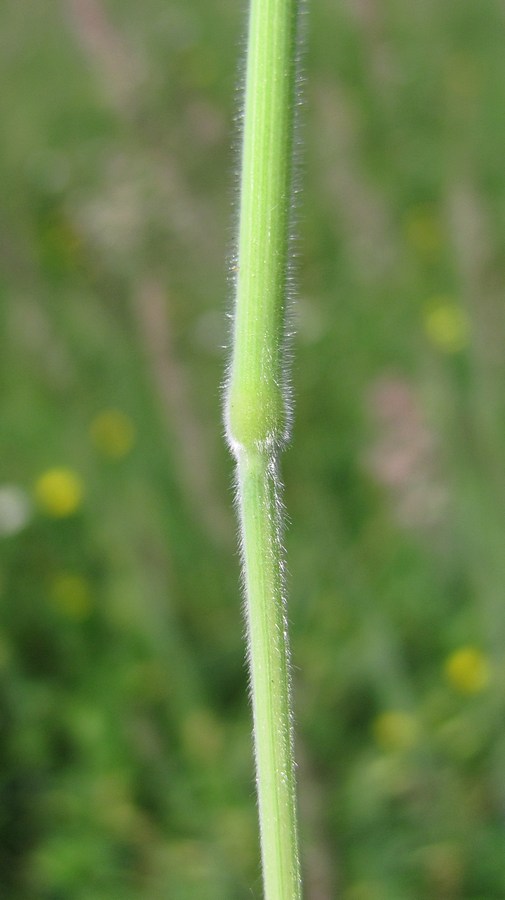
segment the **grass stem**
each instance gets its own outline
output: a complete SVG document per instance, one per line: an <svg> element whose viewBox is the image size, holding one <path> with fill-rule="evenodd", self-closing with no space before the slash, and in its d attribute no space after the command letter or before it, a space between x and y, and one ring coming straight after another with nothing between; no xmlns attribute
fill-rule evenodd
<svg viewBox="0 0 505 900"><path fill-rule="evenodd" d="M284 346L292 154L298 0L251 0L250 10L242 155L240 220L232 360L227 392L226 420L229 443L236 458L244 572L264 890L266 900L297 900L301 895L297 839L294 763L291 718L289 655L283 572L282 511L278 473L278 455L288 436L289 417Z"/></svg>

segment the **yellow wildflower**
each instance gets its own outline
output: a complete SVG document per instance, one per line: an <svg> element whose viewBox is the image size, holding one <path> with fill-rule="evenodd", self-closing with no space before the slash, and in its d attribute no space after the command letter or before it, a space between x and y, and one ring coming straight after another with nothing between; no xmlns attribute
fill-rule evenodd
<svg viewBox="0 0 505 900"><path fill-rule="evenodd" d="M131 419L125 414L119 410L109 409L98 414L93 420L90 427L91 437L98 451L108 458L119 459L127 455L132 448L135 438L135 428Z"/></svg>
<svg viewBox="0 0 505 900"><path fill-rule="evenodd" d="M450 298L441 297L434 299L427 309L424 321L425 331L432 342L440 349L448 353L455 353L461 351L468 344L469 330L469 322L466 313Z"/></svg>
<svg viewBox="0 0 505 900"><path fill-rule="evenodd" d="M60 612L69 618L81 621L88 617L92 608L92 600L89 585L85 578L78 574L66 573L64 572L57 575L54 580L51 587L51 599Z"/></svg>
<svg viewBox="0 0 505 900"><path fill-rule="evenodd" d="M372 724L373 735L376 742L382 750L389 751L399 751L406 750L413 746L417 738L418 729L416 720L414 716L406 712L397 710L391 710L379 714L374 720Z"/></svg>
<svg viewBox="0 0 505 900"><path fill-rule="evenodd" d="M80 478L72 469L62 468L54 468L46 471L39 477L35 485L35 493L38 504L47 515L57 518L64 518L73 515L81 504L83 496L83 486Z"/></svg>
<svg viewBox="0 0 505 900"><path fill-rule="evenodd" d="M450 685L460 693L469 695L479 693L488 686L490 679L490 667L487 658L478 648L471 646L464 646L454 651L446 660L444 666L444 673Z"/></svg>

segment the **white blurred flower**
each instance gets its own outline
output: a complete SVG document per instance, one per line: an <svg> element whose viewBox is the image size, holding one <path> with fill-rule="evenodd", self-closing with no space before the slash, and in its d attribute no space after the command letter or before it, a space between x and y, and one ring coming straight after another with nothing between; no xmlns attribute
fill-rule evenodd
<svg viewBox="0 0 505 900"><path fill-rule="evenodd" d="M0 488L0 537L13 535L21 531L28 523L30 519L32 510L30 501L23 489L15 485L2 485Z"/></svg>

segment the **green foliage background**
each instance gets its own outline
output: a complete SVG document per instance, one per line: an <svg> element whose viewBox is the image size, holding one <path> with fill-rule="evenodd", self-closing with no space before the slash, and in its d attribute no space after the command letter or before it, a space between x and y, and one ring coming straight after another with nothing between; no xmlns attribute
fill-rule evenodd
<svg viewBox="0 0 505 900"><path fill-rule="evenodd" d="M224 448L220 409L230 291L224 262L231 243L237 69L244 35L245 5L226 0L52 0L5 0L0 9L1 223L0 622L0 893L10 900L242 899L261 894L230 461ZM307 900L498 900L505 896L504 570L505 508L504 328L505 238L505 14L499 0L319 1L310 8L301 117L302 163L293 377L296 412L293 440L283 462L290 527L287 533L303 859ZM84 495L72 515L56 518L40 500L40 477L54 468L66 467L82 480ZM114 436L96 439L96 416L119 409L135 432L134 446L115 453ZM24 520L15 525L13 493Z"/></svg>

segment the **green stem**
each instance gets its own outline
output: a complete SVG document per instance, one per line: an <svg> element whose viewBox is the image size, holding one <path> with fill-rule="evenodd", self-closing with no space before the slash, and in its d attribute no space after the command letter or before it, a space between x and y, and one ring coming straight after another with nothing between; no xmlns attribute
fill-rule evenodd
<svg viewBox="0 0 505 900"><path fill-rule="evenodd" d="M245 451L238 456L239 495L242 530L247 618L255 743L256 767L265 899L270 900L292 900L301 896L298 857L295 800L295 783L290 708L289 664L282 568L281 522L275 462L266 454Z"/></svg>
<svg viewBox="0 0 505 900"><path fill-rule="evenodd" d="M227 393L226 418L228 439L237 461L239 508L241 526L251 681L264 889L266 900L297 900L301 895L297 839L294 764L291 719L289 657L283 578L282 519L277 472L279 450L288 436L288 406L286 394L284 347L286 282L290 201L297 14L298 0L251 0L249 29L241 181L241 198L233 354Z"/></svg>

